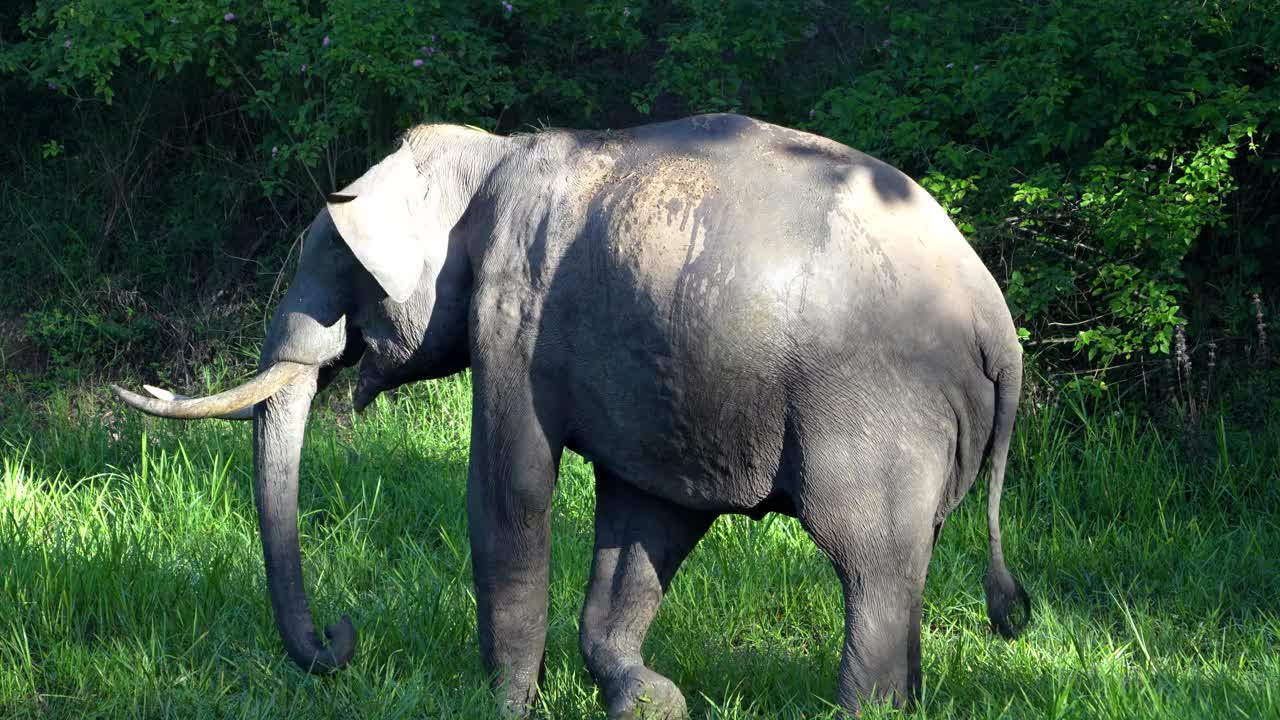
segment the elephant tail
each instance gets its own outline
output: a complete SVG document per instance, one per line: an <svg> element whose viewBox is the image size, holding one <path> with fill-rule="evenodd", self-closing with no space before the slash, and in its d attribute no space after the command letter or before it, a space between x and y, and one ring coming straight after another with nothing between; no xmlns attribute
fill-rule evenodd
<svg viewBox="0 0 1280 720"><path fill-rule="evenodd" d="M994 630L1004 638L1016 638L1028 625L1032 617L1032 606L1030 597L1010 572L1005 562L1001 540L1000 505L1013 426L1020 395L1022 379L1021 361L1001 370L995 381L996 401L995 414L990 446L991 470L988 491L988 506L987 510L990 562L985 581L985 590L988 616Z"/></svg>

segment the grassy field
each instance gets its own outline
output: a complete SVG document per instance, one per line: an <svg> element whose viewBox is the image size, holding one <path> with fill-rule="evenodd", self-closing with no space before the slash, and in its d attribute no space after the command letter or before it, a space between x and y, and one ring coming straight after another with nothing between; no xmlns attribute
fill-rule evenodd
<svg viewBox="0 0 1280 720"><path fill-rule="evenodd" d="M477 656L463 497L469 427L469 391L463 379L426 384L355 419L326 410L314 414L302 466L303 551L310 595L319 623L349 612L360 636L355 661L334 678L307 677L287 661L271 620L252 503L248 425L206 421L184 424L125 416L118 407L56 399L40 414L12 415L0 424L0 717L366 718L473 718L490 716L491 702ZM1022 639L1005 643L987 630L981 587L986 552L982 492L976 489L948 524L932 563L925 603L925 696L915 718L1278 718L1280 707L1280 427L1237 427L1207 420L1191 445L1122 413L1096 414L1067 403L1021 415L1004 507L1005 546L1013 569L1035 598L1036 622ZM833 571L795 521L772 516L761 522L721 518L678 575L645 647L652 665L683 688L695 718L830 718L842 631L840 594ZM544 704L549 718L599 718L604 712L576 649L578 617L588 570L594 498L588 465L566 457L555 504L553 585Z"/></svg>

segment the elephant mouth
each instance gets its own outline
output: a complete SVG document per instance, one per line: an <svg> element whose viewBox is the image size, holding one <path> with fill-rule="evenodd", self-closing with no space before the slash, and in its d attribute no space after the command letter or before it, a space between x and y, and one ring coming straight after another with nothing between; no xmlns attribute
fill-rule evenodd
<svg viewBox="0 0 1280 720"><path fill-rule="evenodd" d="M380 394L401 384L391 380L386 372L382 371L375 362L371 362L367 355L365 361L361 364L359 376L353 394L353 407L356 412L363 412Z"/></svg>
<svg viewBox="0 0 1280 720"><path fill-rule="evenodd" d="M287 385L307 366L299 363L279 361L250 380L232 389L206 397L190 397L179 395L151 386L143 386L152 397L140 395L115 385L110 386L116 395L128 405L140 411L154 416L175 419L198 419L215 418L239 420L251 418L254 405L270 397Z"/></svg>
<svg viewBox="0 0 1280 720"><path fill-rule="evenodd" d="M353 406L356 412L363 412L385 388L384 383L369 374L362 373L358 379L353 398Z"/></svg>

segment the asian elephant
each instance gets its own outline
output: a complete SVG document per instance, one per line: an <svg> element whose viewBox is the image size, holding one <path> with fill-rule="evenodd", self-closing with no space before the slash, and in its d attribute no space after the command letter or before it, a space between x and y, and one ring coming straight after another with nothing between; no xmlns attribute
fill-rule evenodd
<svg viewBox="0 0 1280 720"><path fill-rule="evenodd" d="M360 364L354 405L361 410L385 389L472 369L473 424L466 498L482 658L506 712L529 713L542 667L548 610L549 512L561 454L568 447L594 464L597 497L595 553L581 617L581 653L614 718L634 717L638 706L659 717L685 716L682 693L642 663L641 645L676 570L719 514L794 515L833 563L845 594L845 631L836 702L855 714L868 699L909 706L921 688L921 596L937 533L990 457L988 615L997 633L1012 638L1031 620L1031 602L1003 561L998 510L1022 376L1021 348L1002 291L943 209L906 174L834 141L734 114L715 114L613 131L548 130L505 137L454 125L421 125L406 132L395 151L328 200L309 228L297 273L273 319L262 350L259 376L229 392L195 400L154 389L150 398L114 388L127 403L147 413L176 418L253 416L255 494L271 602L286 651L311 672L330 672L352 659L356 635L346 616L317 637L304 588L297 529L300 451L311 398L344 367Z"/></svg>

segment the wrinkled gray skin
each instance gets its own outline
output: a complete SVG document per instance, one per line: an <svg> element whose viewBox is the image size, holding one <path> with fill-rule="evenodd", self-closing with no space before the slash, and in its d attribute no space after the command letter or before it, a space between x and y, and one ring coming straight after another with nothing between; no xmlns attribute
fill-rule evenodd
<svg viewBox="0 0 1280 720"><path fill-rule="evenodd" d="M921 602L929 560L944 519L970 488L985 457L990 457L988 609L995 630L1013 637L1030 618L1030 603L1003 563L997 514L1023 366L1014 326L995 281L938 205L906 175L827 139L733 115L708 115L614 132L549 131L505 138L454 126L422 126L408 132L400 149L330 200L310 228L299 269L264 344L262 366L292 360L306 369L254 410L256 496L274 614L289 655L304 668L325 672L348 662L355 643L349 620L329 628L328 646L315 635L303 585L297 534L297 481L303 430L312 396L343 366L360 363L356 407L401 384L473 369L473 427L467 499L481 651L504 708L524 715L533 701L542 666L548 605L549 512L562 450L570 447L594 464L597 488L596 549L581 622L581 652L614 717L682 717L685 702L674 684L644 666L640 648L673 574L719 514L795 515L834 564L844 591L846 623L837 700L849 712L870 698L908 705L921 688Z"/></svg>

